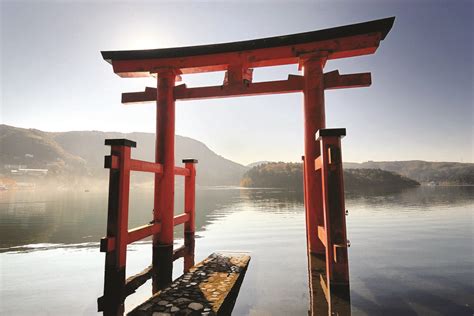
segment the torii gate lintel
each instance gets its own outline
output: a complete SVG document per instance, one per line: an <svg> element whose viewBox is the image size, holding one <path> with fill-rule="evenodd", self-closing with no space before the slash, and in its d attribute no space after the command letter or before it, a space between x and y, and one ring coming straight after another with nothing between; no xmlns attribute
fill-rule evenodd
<svg viewBox="0 0 474 316"><path fill-rule="evenodd" d="M181 101L218 98L251 96L303 92L303 76L290 74L286 80L281 80L266 82L258 82L254 83L250 81L234 84L225 84L218 86L194 87L189 89L185 83L174 87L174 98ZM367 87L371 85L371 73L364 73L348 74L340 75L338 69L324 74L324 89L327 90L350 88ZM152 87L146 87L144 92L130 92L122 93L121 103L125 104L134 104L152 102L156 102L156 88Z"/></svg>

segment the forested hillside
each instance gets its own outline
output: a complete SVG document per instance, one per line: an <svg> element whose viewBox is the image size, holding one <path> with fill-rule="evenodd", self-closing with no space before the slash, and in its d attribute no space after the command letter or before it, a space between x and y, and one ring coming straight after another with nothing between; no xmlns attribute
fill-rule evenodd
<svg viewBox="0 0 474 316"><path fill-rule="evenodd" d="M6 125L0 125L0 146L1 150L0 159L1 172L5 178L9 176L12 165L21 165L31 168L48 169L47 178L65 181L71 181L81 177L92 179L107 179L107 171L103 167L104 155L109 154L110 147L104 145L104 140L112 138L126 138L137 142L137 148L132 149L132 157L154 162L155 138L154 134L148 133L131 133L127 134L112 132L88 131L77 131L60 133L44 132L39 130L18 128ZM197 183L203 185L238 185L241 177L248 168L218 155L201 142L187 137L176 136L176 164L180 166L182 158L194 158L199 160L197 167ZM138 173L137 179L147 180L151 178Z"/></svg>
<svg viewBox="0 0 474 316"><path fill-rule="evenodd" d="M474 163L438 162L416 161L379 161L381 162L372 161L361 163L344 163L344 167L350 169L379 169L398 173L399 174L415 180L421 183L447 185L474 185Z"/></svg>
<svg viewBox="0 0 474 316"><path fill-rule="evenodd" d="M245 173L241 181L241 185L245 187L276 188L285 188L295 190L302 190L303 180L302 163L286 163L280 162L278 163L272 163L262 164L252 168ZM344 181L346 190L352 190L378 188L405 188L419 186L418 182L395 173L378 169L348 169L344 171Z"/></svg>

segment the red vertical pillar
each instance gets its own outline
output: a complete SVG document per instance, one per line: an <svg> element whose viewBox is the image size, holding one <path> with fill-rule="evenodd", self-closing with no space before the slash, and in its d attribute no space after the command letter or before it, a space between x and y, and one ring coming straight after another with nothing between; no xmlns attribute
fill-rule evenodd
<svg viewBox="0 0 474 316"><path fill-rule="evenodd" d="M317 236L318 225L323 225L322 187L320 173L315 172L314 159L320 155L320 149L319 142L314 142L314 136L318 130L325 127L324 85L323 76L323 71L324 59L317 57L306 59L303 64L304 68L304 149L305 162L304 175L306 197L305 202L307 228L308 243L309 241L308 250L312 253L324 253L325 249L324 246Z"/></svg>
<svg viewBox="0 0 474 316"><path fill-rule="evenodd" d="M154 221L161 223L161 230L158 234L153 236L153 293L165 287L172 282L173 254L174 206L174 184L175 178L174 169L175 163L174 159L175 123L175 106L174 91L176 71L171 69L158 72L157 87L157 104L155 162L163 165L163 174L155 174Z"/></svg>
<svg viewBox="0 0 474 316"><path fill-rule="evenodd" d="M303 180L303 197L305 213L307 215L307 211L306 210L307 206L307 202L306 197L307 199L306 184L306 179L305 162L305 158L306 157L302 156L302 162ZM308 229L306 229L306 237L307 245L309 245L309 242ZM309 216L305 216L305 222L307 228L308 226L308 217Z"/></svg>
<svg viewBox="0 0 474 316"><path fill-rule="evenodd" d="M136 147L136 143L126 139L107 139L104 144L111 146L111 155L106 158L105 167L110 169L109 184L108 210L107 223L107 237L101 241L101 251L106 251L104 289L104 296L98 300L99 311L103 311L105 315L123 315L124 309L123 303L125 298L124 292L126 279L126 259L128 228L129 193L130 173L130 167L131 147ZM103 242L107 244L108 240L114 240L114 246L113 250L109 250ZM114 166L111 161L117 161Z"/></svg>
<svg viewBox="0 0 474 316"><path fill-rule="evenodd" d="M184 159L182 163L185 163L185 168L189 170L190 174L185 177L185 198L184 209L185 213L189 215L189 220L185 223L184 236L185 240L184 241L186 250L186 254L184 258L184 273L188 272L191 267L194 266L194 258L195 236L195 193L196 165L198 161L195 159Z"/></svg>

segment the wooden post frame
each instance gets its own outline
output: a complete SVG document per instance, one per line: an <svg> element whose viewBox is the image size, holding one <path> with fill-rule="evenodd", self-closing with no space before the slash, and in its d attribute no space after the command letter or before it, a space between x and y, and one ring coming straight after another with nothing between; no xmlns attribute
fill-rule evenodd
<svg viewBox="0 0 474 316"><path fill-rule="evenodd" d="M110 168L109 183L108 215L107 220L107 238L113 238L115 241L115 249L106 253L105 268L104 291L104 296L98 300L99 310L103 311L105 315L122 315L124 307L123 302L125 298L126 257L128 230L129 187L130 179L130 169L131 147L136 147L136 143L125 139L105 140L105 145L111 146L111 157L115 157L118 163L117 169Z"/></svg>
<svg viewBox="0 0 474 316"><path fill-rule="evenodd" d="M347 240L343 174L341 144L341 138L346 135L346 131L343 127L338 129L320 129L316 134L316 140L320 142L320 146L321 155L318 159L321 163L317 163L316 172L321 175L322 183L324 219L324 223L318 227L318 234L319 238L326 248L326 278L325 282L329 294L327 297L331 311L334 312L337 306L341 307L347 305L350 300L349 289L349 270L348 261ZM337 304L331 301L335 298L339 300L343 299L346 304Z"/></svg>
<svg viewBox="0 0 474 316"><path fill-rule="evenodd" d="M131 159L131 147L136 147L136 143L126 139L107 139L104 144L112 146L111 155L105 157L104 167L110 169L109 200L107 232L107 236L101 239L100 246L100 251L106 253L104 295L98 299L98 309L106 315L122 315L124 311L124 301L127 296L135 292L135 290L153 276L153 264L146 268L141 272L126 279L126 259L127 245L145 238L158 235L164 230L172 232L175 225L185 224L185 245L175 250L171 249L171 255L167 252L160 252L162 245L158 243L158 262L155 266L165 266L177 259L184 257L186 272L194 265L195 202L195 184L196 172L195 165L198 161L194 159L184 159L185 168L176 166L169 168L174 174L185 176L185 213L175 216L171 212L171 222L166 222L167 227L162 226L166 223L154 220L150 223L128 230L128 220L130 171L150 172L160 176L164 173L163 164Z"/></svg>

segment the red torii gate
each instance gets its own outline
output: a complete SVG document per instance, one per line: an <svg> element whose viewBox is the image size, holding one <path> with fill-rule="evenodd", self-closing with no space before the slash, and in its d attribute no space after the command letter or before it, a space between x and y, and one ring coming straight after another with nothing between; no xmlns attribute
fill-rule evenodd
<svg viewBox="0 0 474 316"><path fill-rule="evenodd" d="M328 195L324 175L331 160L340 165L339 139L346 131L326 131L324 90L370 86L371 82L371 73L340 75L338 71L322 73L327 60L373 54L391 29L395 17L304 33L231 43L162 49L122 51L104 51L101 56L112 65L114 72L122 78L157 76L157 88L147 87L144 92L122 93L122 103L156 102L157 107L156 126L156 153L155 162L161 169L155 175L154 223L159 224L161 229L150 229L153 235L153 287L155 292L172 282L174 209L174 186L175 168L174 153L175 121L175 100L187 100L300 92L304 92L304 183L308 249L311 254L325 254L329 287L332 282L348 282L347 262L340 268L341 261L334 265L327 260L340 251L341 245L330 243L330 227L325 227L325 215L329 216ZM254 68L282 65L298 64L304 76L290 75L287 80L252 83L252 72ZM180 74L204 73L213 71L226 71L223 85L191 88L184 85L174 86ZM333 147L327 158L322 154L319 140L314 140L317 131L320 137ZM337 231L343 231L345 241L345 221L338 221ZM342 272L338 279L329 273L334 269ZM344 202L343 190L335 197ZM347 259L347 249L343 246L345 253ZM341 180L342 186L342 175L337 173Z"/></svg>

